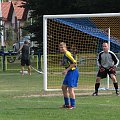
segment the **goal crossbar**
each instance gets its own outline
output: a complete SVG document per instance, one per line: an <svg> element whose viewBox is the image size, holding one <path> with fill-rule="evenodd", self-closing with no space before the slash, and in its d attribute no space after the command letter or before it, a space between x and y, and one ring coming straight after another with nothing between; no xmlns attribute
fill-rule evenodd
<svg viewBox="0 0 120 120"><path fill-rule="evenodd" d="M75 18L82 17L80 18L87 17L113 17L114 16L115 17L120 16L120 13L99 13L97 14L71 14L57 15L43 15L43 19L50 18L48 19L57 18Z"/></svg>

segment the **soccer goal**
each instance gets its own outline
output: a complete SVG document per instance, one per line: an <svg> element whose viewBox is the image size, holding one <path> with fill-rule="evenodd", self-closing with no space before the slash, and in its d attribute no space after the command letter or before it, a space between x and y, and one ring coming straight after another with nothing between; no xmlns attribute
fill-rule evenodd
<svg viewBox="0 0 120 120"><path fill-rule="evenodd" d="M119 28L120 22L120 13L105 13L103 14L81 14L59 15L44 15L43 18L43 59L42 57L44 75L43 88L45 91L54 90L60 90L64 75L62 75L62 71L64 70L64 66L61 66L60 64L62 60L62 56L63 56L60 52L58 46L60 42L65 42L67 45L68 50L72 52L72 54L76 57L77 61L77 65L79 69L80 74L79 81L79 85L77 89L83 91L94 90L94 85L96 77L96 73L98 69L96 61L97 59L97 55L101 50L102 52L102 43L108 41L110 45L110 50L111 50L117 54L119 54L120 52L120 26ZM101 88L99 89L109 89L113 88L112 82L107 79L106 80L102 80Z"/></svg>

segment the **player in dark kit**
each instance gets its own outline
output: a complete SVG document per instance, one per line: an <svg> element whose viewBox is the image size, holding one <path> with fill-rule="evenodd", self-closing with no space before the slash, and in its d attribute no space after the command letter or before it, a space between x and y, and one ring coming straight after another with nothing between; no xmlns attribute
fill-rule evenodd
<svg viewBox="0 0 120 120"><path fill-rule="evenodd" d="M117 67L119 63L119 59L117 57L112 51L109 51L109 47L108 43L103 43L103 51L99 53L98 58L98 63L99 69L96 80L95 87L95 92L91 95L96 96L98 95L98 91L100 84L100 80L107 77L107 73L113 82L114 87L116 91L116 95L119 95L118 87L118 83L116 77L116 67Z"/></svg>
<svg viewBox="0 0 120 120"><path fill-rule="evenodd" d="M22 75L24 75L24 67L25 65L28 66L28 74L31 75L31 71L30 62L30 51L29 42L27 41L25 41L23 45L22 45L18 51L18 52L21 51L22 51L21 62L21 67Z"/></svg>

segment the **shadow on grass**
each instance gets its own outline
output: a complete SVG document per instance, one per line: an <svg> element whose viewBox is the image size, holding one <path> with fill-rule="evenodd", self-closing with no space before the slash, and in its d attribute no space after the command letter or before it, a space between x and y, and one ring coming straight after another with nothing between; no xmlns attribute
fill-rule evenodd
<svg viewBox="0 0 120 120"><path fill-rule="evenodd" d="M46 110L50 110L61 109L63 108L57 107L31 107L27 108L29 107L24 108L26 107L22 107L20 108L16 108L19 110L42 110L40 109L44 110L42 109Z"/></svg>

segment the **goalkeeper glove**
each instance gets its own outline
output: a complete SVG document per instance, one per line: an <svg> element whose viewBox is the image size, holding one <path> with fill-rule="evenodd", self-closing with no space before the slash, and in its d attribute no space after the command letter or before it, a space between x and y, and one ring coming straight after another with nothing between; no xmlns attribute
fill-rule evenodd
<svg viewBox="0 0 120 120"><path fill-rule="evenodd" d="M115 66L111 66L109 69L110 72L115 73L116 69L116 67Z"/></svg>
<svg viewBox="0 0 120 120"><path fill-rule="evenodd" d="M99 69L100 72L104 72L105 70L106 69L102 66L100 66Z"/></svg>

